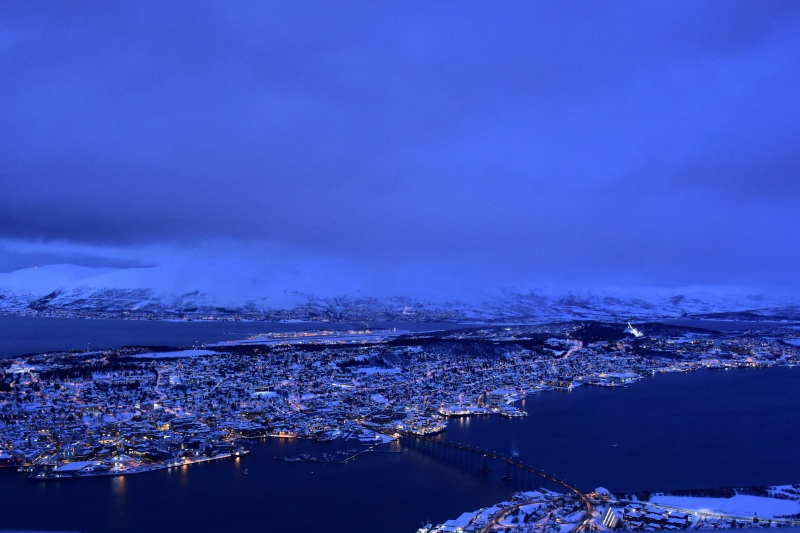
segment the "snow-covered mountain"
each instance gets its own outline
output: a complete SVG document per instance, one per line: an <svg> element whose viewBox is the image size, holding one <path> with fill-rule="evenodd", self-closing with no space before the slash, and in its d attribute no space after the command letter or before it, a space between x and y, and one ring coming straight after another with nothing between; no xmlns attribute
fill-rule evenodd
<svg viewBox="0 0 800 533"><path fill-rule="evenodd" d="M751 291L727 288L652 289L646 288L567 289L560 287L511 287L491 289L424 277L410 277L396 284L371 284L358 277L311 269L304 271L271 269L261 275L222 264L202 269L168 265L144 268L93 268L70 265L51 265L0 274L0 312L70 316L101 316L155 318L182 316L243 316L268 319L331 320L419 320L532 321L539 322L570 319L644 319L718 314L732 318L800 318L797 299L764 296Z"/></svg>

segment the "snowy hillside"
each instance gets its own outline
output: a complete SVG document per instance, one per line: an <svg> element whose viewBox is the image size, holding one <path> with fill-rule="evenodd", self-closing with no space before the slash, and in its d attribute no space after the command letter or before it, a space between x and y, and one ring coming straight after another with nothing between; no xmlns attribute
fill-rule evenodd
<svg viewBox="0 0 800 533"><path fill-rule="evenodd" d="M511 321L544 321L570 319L642 319L725 313L727 318L756 318L798 315L797 301L766 297L736 289L633 289L629 288L578 290L555 287L488 289L417 275L387 283L373 284L369 277L342 275L342 270L328 267L289 270L263 264L262 270L223 263L119 269L82 267L73 265L51 265L0 274L0 311L8 313L27 313L70 316L123 316L149 318L209 315L228 316L243 315L255 318L278 319L352 320L374 319Z"/></svg>

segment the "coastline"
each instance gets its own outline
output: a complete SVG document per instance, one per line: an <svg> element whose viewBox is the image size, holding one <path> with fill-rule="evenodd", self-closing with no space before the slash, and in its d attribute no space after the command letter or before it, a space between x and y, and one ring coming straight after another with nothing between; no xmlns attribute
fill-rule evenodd
<svg viewBox="0 0 800 533"><path fill-rule="evenodd" d="M224 452L208 457L184 458L179 461L167 461L160 463L148 463L129 467L105 470L94 470L90 467L102 465L101 461L88 461L85 469L63 469L59 470L58 466L67 466L75 463L62 463L51 470L40 470L36 467L21 467L18 471L27 471L29 481L55 481L87 477L124 476L189 466L223 459L236 458L249 454L250 450L244 448L233 452Z"/></svg>

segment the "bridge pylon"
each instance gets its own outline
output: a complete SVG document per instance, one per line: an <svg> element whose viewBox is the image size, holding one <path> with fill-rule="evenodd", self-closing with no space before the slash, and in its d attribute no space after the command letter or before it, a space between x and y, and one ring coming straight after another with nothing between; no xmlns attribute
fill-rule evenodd
<svg viewBox="0 0 800 533"><path fill-rule="evenodd" d="M483 462L482 467L478 469L480 472L484 472L486 473L491 472L491 470L488 466L488 456L487 454L483 454Z"/></svg>
<svg viewBox="0 0 800 533"><path fill-rule="evenodd" d="M513 466L508 462L506 462L506 468L505 475L500 477L505 481L510 481L515 479L515 478L512 474L511 466Z"/></svg>

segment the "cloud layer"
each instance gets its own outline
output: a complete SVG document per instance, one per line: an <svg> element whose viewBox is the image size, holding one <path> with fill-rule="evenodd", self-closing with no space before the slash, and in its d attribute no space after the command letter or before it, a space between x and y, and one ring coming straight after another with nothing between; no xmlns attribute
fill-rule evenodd
<svg viewBox="0 0 800 533"><path fill-rule="evenodd" d="M800 7L796 2L686 2L552 4L459 2L384 4L338 2L326 5L249 2L4 3L0 9L0 87L0 235L9 251L0 268L8 270L36 262L73 262L95 266L134 266L158 262L147 250L170 248L185 256L223 244L247 260L281 249L307 261L319 256L366 271L395 275L403 264L424 270L426 264L471 279L667 285L708 284L762 284L797 288L800 179Z"/></svg>

